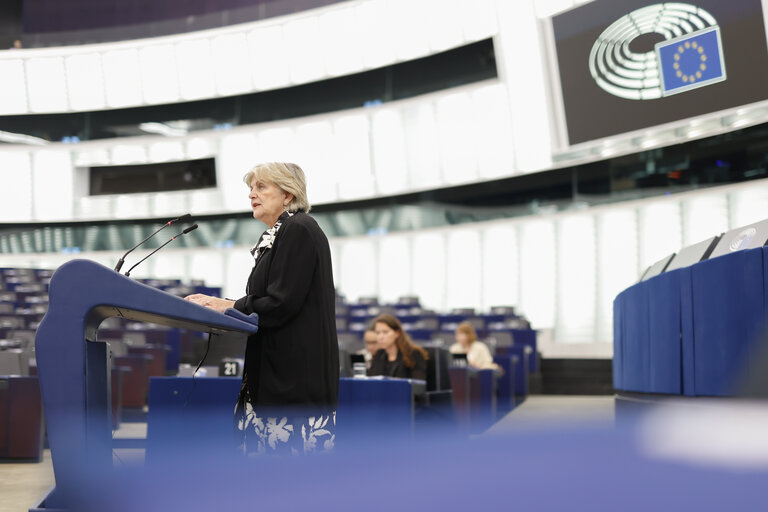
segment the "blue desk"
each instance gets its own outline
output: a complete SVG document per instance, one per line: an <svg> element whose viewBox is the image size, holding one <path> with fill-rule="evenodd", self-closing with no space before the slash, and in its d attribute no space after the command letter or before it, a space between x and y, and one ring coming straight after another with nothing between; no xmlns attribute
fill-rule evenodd
<svg viewBox="0 0 768 512"><path fill-rule="evenodd" d="M183 450L192 450L203 447L207 451L220 446L222 450L233 450L235 446L234 439L234 410L242 381L240 377L193 378L189 377L152 377L150 380L147 422L147 442L146 455L147 461L154 461L161 453L176 454Z"/></svg>
<svg viewBox="0 0 768 512"><path fill-rule="evenodd" d="M668 272L631 286L619 294L614 301L614 387L618 390L649 393L678 394L693 396L728 396L733 394L747 362L754 355L756 341L765 328L766 310L766 267L768 263L768 248L741 251L698 263L693 266Z"/></svg>
<svg viewBox="0 0 768 512"><path fill-rule="evenodd" d="M416 396L425 394L427 382L419 380L373 377L365 378L341 378L339 384L339 401L337 411L337 425L338 439L352 439L363 441L373 433L377 436L386 431L388 436L410 438L413 434Z"/></svg>

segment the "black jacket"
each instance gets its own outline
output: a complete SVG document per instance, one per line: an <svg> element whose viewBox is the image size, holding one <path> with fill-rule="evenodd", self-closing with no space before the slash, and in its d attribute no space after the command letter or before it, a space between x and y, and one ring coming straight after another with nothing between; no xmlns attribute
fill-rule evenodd
<svg viewBox="0 0 768 512"><path fill-rule="evenodd" d="M392 377L413 379L426 380L426 362L419 351L415 350L411 353L414 360L414 367L410 368L406 367L402 358L402 354L399 350L395 361L389 362L387 352L380 348L373 357L370 368L367 372L368 376L378 376L380 375Z"/></svg>
<svg viewBox="0 0 768 512"><path fill-rule="evenodd" d="M292 407L327 411L335 409L338 399L339 373L339 359L335 317L335 296L330 249L327 238L313 218L301 211L283 220L271 247L260 254L249 277L246 296L236 301L235 308L246 314L256 312L259 316L259 331L247 341L244 374L253 407Z"/></svg>

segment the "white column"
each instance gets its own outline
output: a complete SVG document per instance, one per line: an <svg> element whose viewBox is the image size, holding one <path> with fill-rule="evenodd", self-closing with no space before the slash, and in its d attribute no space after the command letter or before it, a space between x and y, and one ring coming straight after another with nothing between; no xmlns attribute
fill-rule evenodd
<svg viewBox="0 0 768 512"><path fill-rule="evenodd" d="M521 172L529 172L546 168L551 165L552 144L551 103L548 99L548 84L545 67L546 55L543 39L541 21L536 17L535 0L497 0L497 8L499 27L499 35L494 39L498 73L508 90L513 134L512 144L516 158L516 168Z"/></svg>

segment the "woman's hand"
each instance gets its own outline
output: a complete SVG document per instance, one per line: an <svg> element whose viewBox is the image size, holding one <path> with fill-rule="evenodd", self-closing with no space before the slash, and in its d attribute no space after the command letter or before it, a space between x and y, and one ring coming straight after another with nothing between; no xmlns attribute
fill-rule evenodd
<svg viewBox="0 0 768 512"><path fill-rule="evenodd" d="M201 294L193 294L185 297L183 299L223 313L226 309L234 306L234 301L224 299Z"/></svg>

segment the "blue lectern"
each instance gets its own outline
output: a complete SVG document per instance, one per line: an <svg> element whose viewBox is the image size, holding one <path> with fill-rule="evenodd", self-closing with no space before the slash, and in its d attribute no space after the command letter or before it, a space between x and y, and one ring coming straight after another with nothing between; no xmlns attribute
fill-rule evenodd
<svg viewBox="0 0 768 512"><path fill-rule="evenodd" d="M222 314L137 282L95 262L84 260L74 260L61 266L52 277L49 288L49 309L38 328L36 336L36 358L56 484L55 488L45 500L45 508L68 508L74 506L83 484L111 472L112 460L111 435L109 354L105 343L95 343L98 326L107 317L117 317L218 334L235 331L248 334L257 332L257 315L248 316L231 309Z"/></svg>

